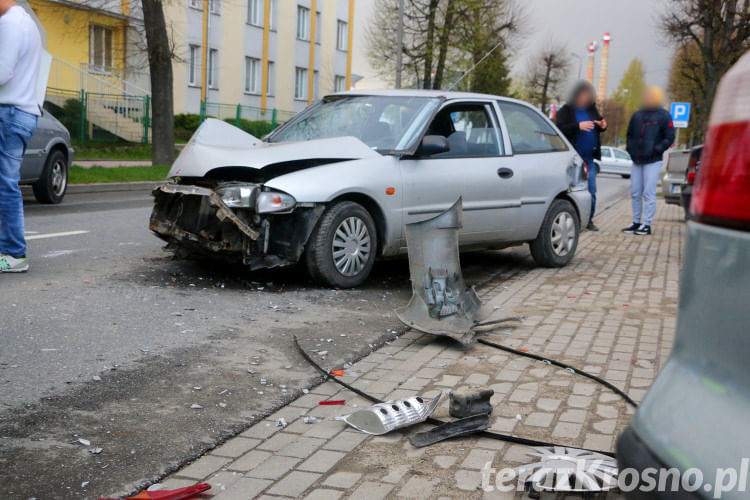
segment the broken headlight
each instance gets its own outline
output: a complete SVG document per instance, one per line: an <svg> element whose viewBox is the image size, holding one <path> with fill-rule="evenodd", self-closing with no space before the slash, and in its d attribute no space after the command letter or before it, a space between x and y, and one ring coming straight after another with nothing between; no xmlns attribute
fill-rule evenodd
<svg viewBox="0 0 750 500"><path fill-rule="evenodd" d="M257 213L266 213L292 210L296 204L296 200L289 194L273 191L266 191L258 194L256 205L256 209Z"/></svg>
<svg viewBox="0 0 750 500"><path fill-rule="evenodd" d="M228 208L248 208L252 206L253 200L253 193L256 188L255 186L229 186L218 189L216 191Z"/></svg>

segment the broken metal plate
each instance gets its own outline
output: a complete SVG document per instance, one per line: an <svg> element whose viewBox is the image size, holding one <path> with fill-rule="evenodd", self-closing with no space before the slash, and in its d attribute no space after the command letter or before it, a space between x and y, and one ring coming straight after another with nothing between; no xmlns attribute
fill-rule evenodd
<svg viewBox="0 0 750 500"><path fill-rule="evenodd" d="M615 461L611 458L596 452L573 448L556 446L550 447L535 448L528 455L538 460L533 463L519 467L517 471L519 480L523 481L528 489L537 493L544 492L552 493L583 494L588 495L606 492L616 488L618 471Z"/></svg>
<svg viewBox="0 0 750 500"><path fill-rule="evenodd" d="M492 413L492 407L489 401L494 394L494 389L487 389L469 393L455 392L451 392L450 397L449 413L452 417L459 418L466 418L474 415L487 414Z"/></svg>
<svg viewBox="0 0 750 500"><path fill-rule="evenodd" d="M462 226L462 201L460 197L450 209L430 219L405 225L413 296L409 303L395 311L398 318L406 325L430 334L448 336L466 345L472 343L476 334L473 328L483 320L487 318L489 314L473 288L467 288L462 276L459 255L458 233Z"/></svg>
<svg viewBox="0 0 750 500"><path fill-rule="evenodd" d="M415 396L404 399L383 402L347 415L337 416L336 419L344 421L351 426L365 433L375 435L382 435L399 428L410 426L424 421L433 413L442 396L442 392L429 402L419 396Z"/></svg>
<svg viewBox="0 0 750 500"><path fill-rule="evenodd" d="M424 447L445 440L486 430L490 427L489 416L487 413L478 415L447 423L425 432L416 433L409 438L411 444L417 448Z"/></svg>

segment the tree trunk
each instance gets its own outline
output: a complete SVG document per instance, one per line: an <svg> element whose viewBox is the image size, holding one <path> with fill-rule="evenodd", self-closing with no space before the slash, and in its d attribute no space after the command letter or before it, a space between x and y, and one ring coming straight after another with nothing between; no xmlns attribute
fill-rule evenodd
<svg viewBox="0 0 750 500"><path fill-rule="evenodd" d="M437 8L440 0L430 0L428 15L427 19L428 23L426 38L424 76L423 78L424 88L428 90L431 86L432 80L432 65L434 45L434 40Z"/></svg>
<svg viewBox="0 0 750 500"><path fill-rule="evenodd" d="M172 54L168 36L162 2L158 0L142 0L142 4L150 74L152 98L151 102L152 112L152 160L154 165L170 165L174 160L174 124Z"/></svg>
<svg viewBox="0 0 750 500"><path fill-rule="evenodd" d="M442 83L447 55L450 33L453 28L453 21L455 10L455 4L454 0L448 0L446 15L439 40L439 47L438 62L435 76L432 87L434 89L441 89Z"/></svg>

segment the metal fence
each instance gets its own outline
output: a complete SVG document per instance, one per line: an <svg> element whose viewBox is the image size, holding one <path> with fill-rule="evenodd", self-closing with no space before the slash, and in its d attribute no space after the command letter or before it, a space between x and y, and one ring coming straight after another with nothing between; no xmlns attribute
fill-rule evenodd
<svg viewBox="0 0 750 500"><path fill-rule="evenodd" d="M216 118L227 121L232 121L236 126L240 126L242 120L263 121L268 122L274 128L279 125L284 123L294 116L296 112L268 108L264 109L259 107L247 106L239 104L215 103L207 102L202 104L200 111L200 121L201 123L208 117Z"/></svg>

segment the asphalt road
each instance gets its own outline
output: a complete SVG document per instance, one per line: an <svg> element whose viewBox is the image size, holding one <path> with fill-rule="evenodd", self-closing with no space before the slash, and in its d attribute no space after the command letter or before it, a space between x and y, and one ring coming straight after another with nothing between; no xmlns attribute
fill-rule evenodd
<svg viewBox="0 0 750 500"><path fill-rule="evenodd" d="M406 260L379 262L365 287L343 291L317 288L300 268L249 273L242 268L201 262L176 261L162 251L163 244L146 229L152 198L145 192L70 195L60 206L43 206L26 199L26 225L32 271L23 275L0 275L0 478L11 498L86 498L127 493L163 475L241 430L291 399L317 379L291 345L294 334L309 348L329 351L323 359L330 366L362 357L402 328L391 311L410 297ZM478 254L464 260L464 273L469 283L478 283L490 276L512 275L534 267L526 247ZM599 205L602 209L626 195L629 181L602 174L599 178ZM104 448L100 454L88 453L92 448ZM79 438L92 442L88 446L80 444Z"/></svg>

